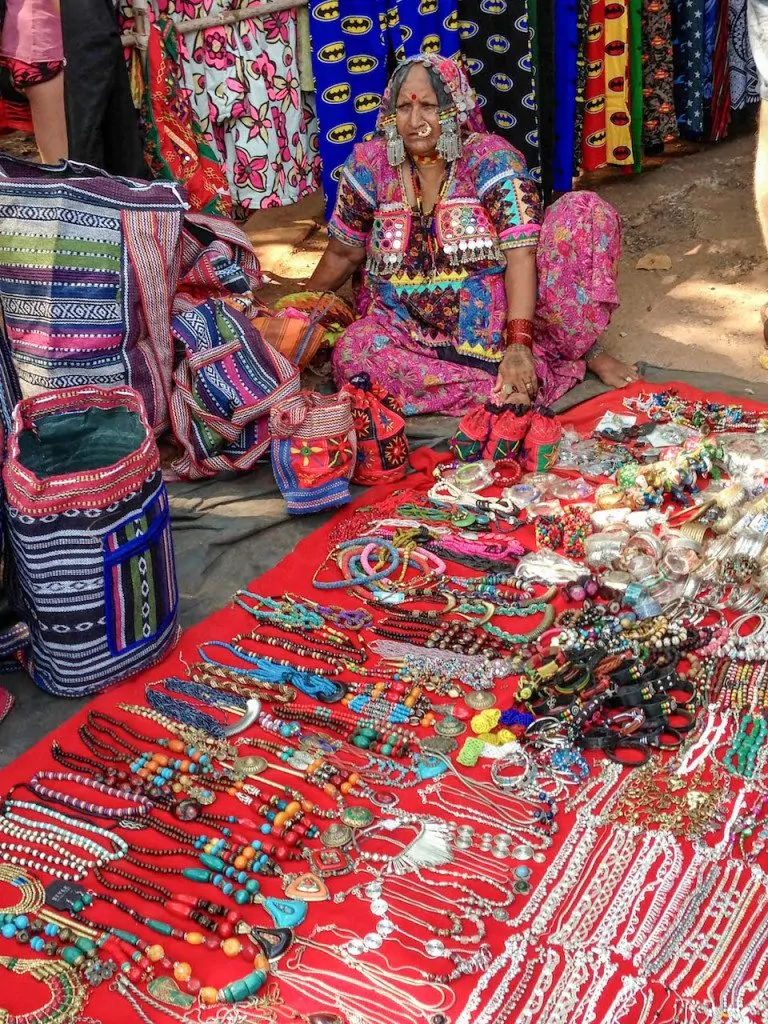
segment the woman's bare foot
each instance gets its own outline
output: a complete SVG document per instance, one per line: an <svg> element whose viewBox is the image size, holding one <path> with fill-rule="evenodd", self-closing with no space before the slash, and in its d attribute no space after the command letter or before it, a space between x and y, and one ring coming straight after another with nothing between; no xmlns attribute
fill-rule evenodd
<svg viewBox="0 0 768 1024"><path fill-rule="evenodd" d="M588 362L587 367L607 386L613 388L622 388L638 380L640 376L636 366L627 364L604 352L603 352Z"/></svg>

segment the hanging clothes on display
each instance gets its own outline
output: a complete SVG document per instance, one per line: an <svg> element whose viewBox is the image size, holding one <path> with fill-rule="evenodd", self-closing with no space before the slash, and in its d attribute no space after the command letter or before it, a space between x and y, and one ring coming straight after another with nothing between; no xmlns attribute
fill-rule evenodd
<svg viewBox="0 0 768 1024"><path fill-rule="evenodd" d="M592 0L587 31L587 80L585 94L585 111L582 138L582 166L585 171L595 170L606 162L606 101L605 56L605 0Z"/></svg>
<svg viewBox="0 0 768 1024"><path fill-rule="evenodd" d="M397 62L422 50L452 56L459 49L477 92L485 126L520 150L546 204L555 192L569 191L576 175L610 165L641 171L645 154L663 154L665 146L679 138L719 140L727 136L734 111L748 110L757 98L757 77L746 34L746 0L308 0L312 58L320 130L318 142L328 214L333 206L340 169L355 143L370 138L386 78ZM167 6L183 0L159 0Z"/></svg>
<svg viewBox="0 0 768 1024"><path fill-rule="evenodd" d="M255 209L295 203L314 190L319 182L320 160L311 142L316 134L316 119L310 95L300 90L296 58L297 36L295 11L285 11L177 36L179 59L193 108L209 144L217 152L226 171L236 216L243 216ZM175 22L227 12L232 6L223 0L156 0L157 12Z"/></svg>
<svg viewBox="0 0 768 1024"><path fill-rule="evenodd" d="M573 165L577 172L581 169L581 140L583 135L588 65L587 60L587 34L591 5L591 0L578 0L579 7L577 21L578 39L576 105L573 144Z"/></svg>
<svg viewBox="0 0 768 1024"><path fill-rule="evenodd" d="M630 124L634 166L636 173L642 169L643 147L643 99L642 30L642 12L643 0L629 0L630 86L631 119Z"/></svg>
<svg viewBox="0 0 768 1024"><path fill-rule="evenodd" d="M534 180L540 181L539 144L529 19L529 5L527 0L458 0L461 50L481 107L486 128L506 139L522 154Z"/></svg>
<svg viewBox="0 0 768 1024"><path fill-rule="evenodd" d="M578 8L576 0L560 0L554 27L555 57L555 74L554 149L553 190L559 192L571 190L575 173L573 158L573 138L575 129L578 51Z"/></svg>
<svg viewBox="0 0 768 1024"><path fill-rule="evenodd" d="M455 0L310 0L310 30L319 127L319 149L322 159L322 183L325 196L327 217L332 212L341 168L357 142L363 141L373 133L384 88L388 79L388 61L401 61L420 52L441 53L445 56L457 56L459 51L459 20Z"/></svg>
<svg viewBox="0 0 768 1024"><path fill-rule="evenodd" d="M703 75L705 60L704 0L672 0L673 39L675 64L675 103L680 132L685 138L700 139L704 132L704 106Z"/></svg>
<svg viewBox="0 0 768 1024"><path fill-rule="evenodd" d="M539 128L539 145L541 169L541 189L543 201L547 204L551 201L553 189L555 112L556 105L555 84L555 5L557 0L535 0L534 14L535 48L534 69ZM529 17L532 12L529 6Z"/></svg>
<svg viewBox="0 0 768 1024"><path fill-rule="evenodd" d="M606 159L608 163L623 166L630 165L633 161L630 102L629 23L629 14L627 4L621 0L611 0L605 7L605 46L604 51L606 90Z"/></svg>
<svg viewBox="0 0 768 1024"><path fill-rule="evenodd" d="M162 18L150 27L145 66L145 81L142 98L142 118L145 159L156 178L178 181L184 185L188 201L192 209L220 216L231 216L232 206L225 171L216 153L208 143L190 102L189 92L183 85L181 67L178 60L177 34L171 22Z"/></svg>
<svg viewBox="0 0 768 1024"><path fill-rule="evenodd" d="M645 152L653 154L663 152L664 144L677 138L679 134L674 101L674 60L672 30L672 15L668 0L647 0L643 8L643 55L644 143Z"/></svg>
<svg viewBox="0 0 768 1024"><path fill-rule="evenodd" d="M712 42L712 81L710 101L710 137L714 142L726 138L731 120L730 66L729 47L729 0L715 0L714 35ZM708 6L712 0L707 0Z"/></svg>
<svg viewBox="0 0 768 1024"><path fill-rule="evenodd" d="M760 100L756 67L752 55L747 32L747 0L729 0L729 52L731 108L735 111L739 111Z"/></svg>

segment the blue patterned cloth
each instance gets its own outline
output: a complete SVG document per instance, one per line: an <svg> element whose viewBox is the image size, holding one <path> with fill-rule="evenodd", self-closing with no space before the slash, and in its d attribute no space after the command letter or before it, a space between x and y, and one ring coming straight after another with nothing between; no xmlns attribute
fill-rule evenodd
<svg viewBox="0 0 768 1024"><path fill-rule="evenodd" d="M676 109L681 136L689 138L700 138L704 132L704 86L703 71L705 67L705 51L704 0L672 0L675 81L674 86Z"/></svg>
<svg viewBox="0 0 768 1024"><path fill-rule="evenodd" d="M440 53L451 58L458 54L458 20L455 0L310 0L310 26L319 128L319 145L323 169L323 188L326 200L326 215L331 216L341 170L355 143L372 138L381 100L388 78L388 62L392 52L397 62L422 52Z"/></svg>
<svg viewBox="0 0 768 1024"><path fill-rule="evenodd" d="M541 176L535 86L527 0L459 0L459 10L461 48L488 130L504 138L523 154L531 177L539 183Z"/></svg>
<svg viewBox="0 0 768 1024"><path fill-rule="evenodd" d="M578 8L575 0L560 0L555 26L555 88L553 189L557 192L571 190L575 173L573 143L575 126L579 44L578 27Z"/></svg>

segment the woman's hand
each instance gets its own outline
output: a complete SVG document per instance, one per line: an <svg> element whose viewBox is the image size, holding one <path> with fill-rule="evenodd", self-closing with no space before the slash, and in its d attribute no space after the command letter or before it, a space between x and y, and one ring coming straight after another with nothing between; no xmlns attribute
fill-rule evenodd
<svg viewBox="0 0 768 1024"><path fill-rule="evenodd" d="M508 347L500 363L497 378L491 395L498 403L529 404L538 391L538 382L532 353L524 344L513 344Z"/></svg>

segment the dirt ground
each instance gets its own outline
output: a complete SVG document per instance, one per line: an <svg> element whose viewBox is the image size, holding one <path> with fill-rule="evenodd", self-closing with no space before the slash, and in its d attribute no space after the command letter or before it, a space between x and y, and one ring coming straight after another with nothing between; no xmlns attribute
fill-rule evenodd
<svg viewBox="0 0 768 1024"><path fill-rule="evenodd" d="M768 298L768 261L754 212L752 190L753 135L749 134L684 156L665 160L661 166L643 174L597 181L595 187L622 215L625 231L620 280L621 305L605 339L606 349L630 362L639 359L663 367L718 372L751 381L768 382L768 373L758 362L763 350L759 311ZM322 198L317 194L294 206L255 213L245 226L272 281L263 294L265 299L297 289L313 269L326 243ZM668 257L668 270L636 270L637 261L650 253Z"/></svg>

